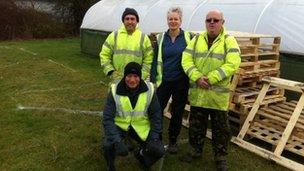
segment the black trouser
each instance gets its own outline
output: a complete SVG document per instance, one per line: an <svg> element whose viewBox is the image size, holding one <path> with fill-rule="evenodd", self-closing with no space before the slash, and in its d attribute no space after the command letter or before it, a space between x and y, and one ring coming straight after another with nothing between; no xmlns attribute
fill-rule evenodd
<svg viewBox="0 0 304 171"><path fill-rule="evenodd" d="M177 136L179 135L182 125L182 119L184 111L185 106L187 102L188 93L189 85L189 80L187 76L183 76L183 77L177 80L173 81L163 81L157 90L157 94L160 105L163 111L165 108L171 95L172 95L171 116L168 132L169 132L169 139L170 143L175 144L177 140Z"/></svg>
<svg viewBox="0 0 304 171"><path fill-rule="evenodd" d="M105 139L104 143L103 144L103 151L104 157L107 163L108 169L109 170L115 170L115 164L114 166L116 156L115 153L114 143ZM140 139L140 138L132 127L130 127L130 128L127 132L122 130L118 128L120 131L122 139L126 144L127 145L128 138L132 138L133 139L138 143L140 147L138 151L147 149L146 148L147 142ZM143 153L143 157L146 162L145 164L149 167L157 161L160 157L151 156L150 154Z"/></svg>
<svg viewBox="0 0 304 171"><path fill-rule="evenodd" d="M231 137L230 132L230 128L227 117L227 111L223 111L198 107L191 106L190 112L189 141L190 145L198 152L202 152L202 150L204 143L204 138L205 140L208 124L209 114L211 119L212 137L212 144L215 160L225 160L228 153L228 145Z"/></svg>

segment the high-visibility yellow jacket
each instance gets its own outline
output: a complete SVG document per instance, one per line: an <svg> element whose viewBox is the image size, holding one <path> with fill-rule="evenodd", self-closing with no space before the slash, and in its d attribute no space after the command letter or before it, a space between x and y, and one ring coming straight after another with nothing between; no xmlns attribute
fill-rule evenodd
<svg viewBox="0 0 304 171"><path fill-rule="evenodd" d="M149 76L151 64L153 59L153 50L148 36L141 32L137 27L132 35L128 35L127 31L124 25L117 31L114 31L109 35L103 45L100 53L100 57L101 65L105 74L108 75L108 71L109 72L114 70L119 72L123 76L124 71L124 67L130 62L136 62L142 65L142 76L145 80Z"/></svg>
<svg viewBox="0 0 304 171"><path fill-rule="evenodd" d="M160 86L160 85L162 81L163 68L162 53L162 46L165 33L166 32L159 34L157 37L158 46L157 63L157 68L156 81L156 85L159 86ZM189 44L191 40L191 36L189 32L188 31L184 31L184 35L186 42L187 46Z"/></svg>
<svg viewBox="0 0 304 171"><path fill-rule="evenodd" d="M215 109L220 110L227 111L229 106L230 86L230 82L233 75L237 70L239 66L241 61L240 54L240 50L238 44L236 40L233 36L229 36L223 27L220 34L214 41L209 50L208 47L208 39L207 32L204 32L199 35L194 37L183 53L182 62L183 68L190 79L190 83L189 100L191 105L194 106ZM204 89L196 87L196 82L201 76L206 76L209 80L211 87L210 89Z"/></svg>
<svg viewBox="0 0 304 171"><path fill-rule="evenodd" d="M149 134L151 128L150 123L147 112L150 104L153 97L154 91L154 87L152 83L148 83L146 82L147 85L149 90L139 95L137 102L134 109L133 108L128 96L125 96L117 95L116 91L118 83L114 84L111 85L111 91L115 102L116 108L116 114L114 120L116 125L122 129L122 130L127 131L130 125L131 126L132 126L140 138L145 142Z"/></svg>

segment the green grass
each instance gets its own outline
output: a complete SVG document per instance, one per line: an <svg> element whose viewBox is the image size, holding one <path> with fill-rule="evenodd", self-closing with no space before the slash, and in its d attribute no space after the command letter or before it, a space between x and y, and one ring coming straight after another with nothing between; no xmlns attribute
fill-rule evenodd
<svg viewBox="0 0 304 171"><path fill-rule="evenodd" d="M0 170L105 170L105 162L100 150L100 146L103 135L100 116L66 112L57 108L90 111L102 111L103 105L107 92L107 80L101 70L98 58L80 53L80 39L64 39L62 40L41 40L6 42L0 42L0 166ZM231 144L228 158L230 170L287 170L258 156ZM186 164L179 162L178 155L166 155L164 162L163 170L214 170L211 143L208 139L205 145L203 158L191 164ZM131 154L124 158L118 157L116 164L118 170L139 170L138 164ZM187 146L187 130L183 128L180 138L180 154L186 152ZM41 107L59 110L17 110L18 105L29 107ZM167 134L168 120L164 118L164 141L167 142ZM152 169L157 170L157 164Z"/></svg>

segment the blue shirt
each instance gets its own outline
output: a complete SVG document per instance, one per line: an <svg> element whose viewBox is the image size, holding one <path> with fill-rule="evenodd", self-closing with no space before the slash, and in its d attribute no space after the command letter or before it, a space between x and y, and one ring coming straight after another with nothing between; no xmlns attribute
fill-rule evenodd
<svg viewBox="0 0 304 171"><path fill-rule="evenodd" d="M182 54L187 45L184 35L184 31L180 28L180 33L176 38L174 42L171 41L171 38L169 34L169 30L164 34L164 38L162 46L162 50L163 70L163 80L168 81L173 81L178 79L185 75L184 71L181 65Z"/></svg>

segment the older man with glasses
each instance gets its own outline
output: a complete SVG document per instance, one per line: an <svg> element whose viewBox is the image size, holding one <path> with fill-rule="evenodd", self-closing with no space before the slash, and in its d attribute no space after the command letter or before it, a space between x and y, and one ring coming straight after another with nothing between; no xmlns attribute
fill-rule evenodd
<svg viewBox="0 0 304 171"><path fill-rule="evenodd" d="M240 50L237 41L233 36L229 36L223 26L225 21L222 12L218 10L212 10L207 13L205 21L206 31L194 37L183 53L182 60L182 66L190 80L189 102L191 106L190 111L189 142L191 146L191 151L185 155L181 157L181 161L191 162L192 160L201 158L202 154L204 141L206 134L209 115L211 119L212 139L212 143L215 161L217 170L228 170L226 158L228 151L228 146L231 136L227 117L229 102L230 91L229 90L231 78L238 68L241 62L240 55Z"/></svg>

